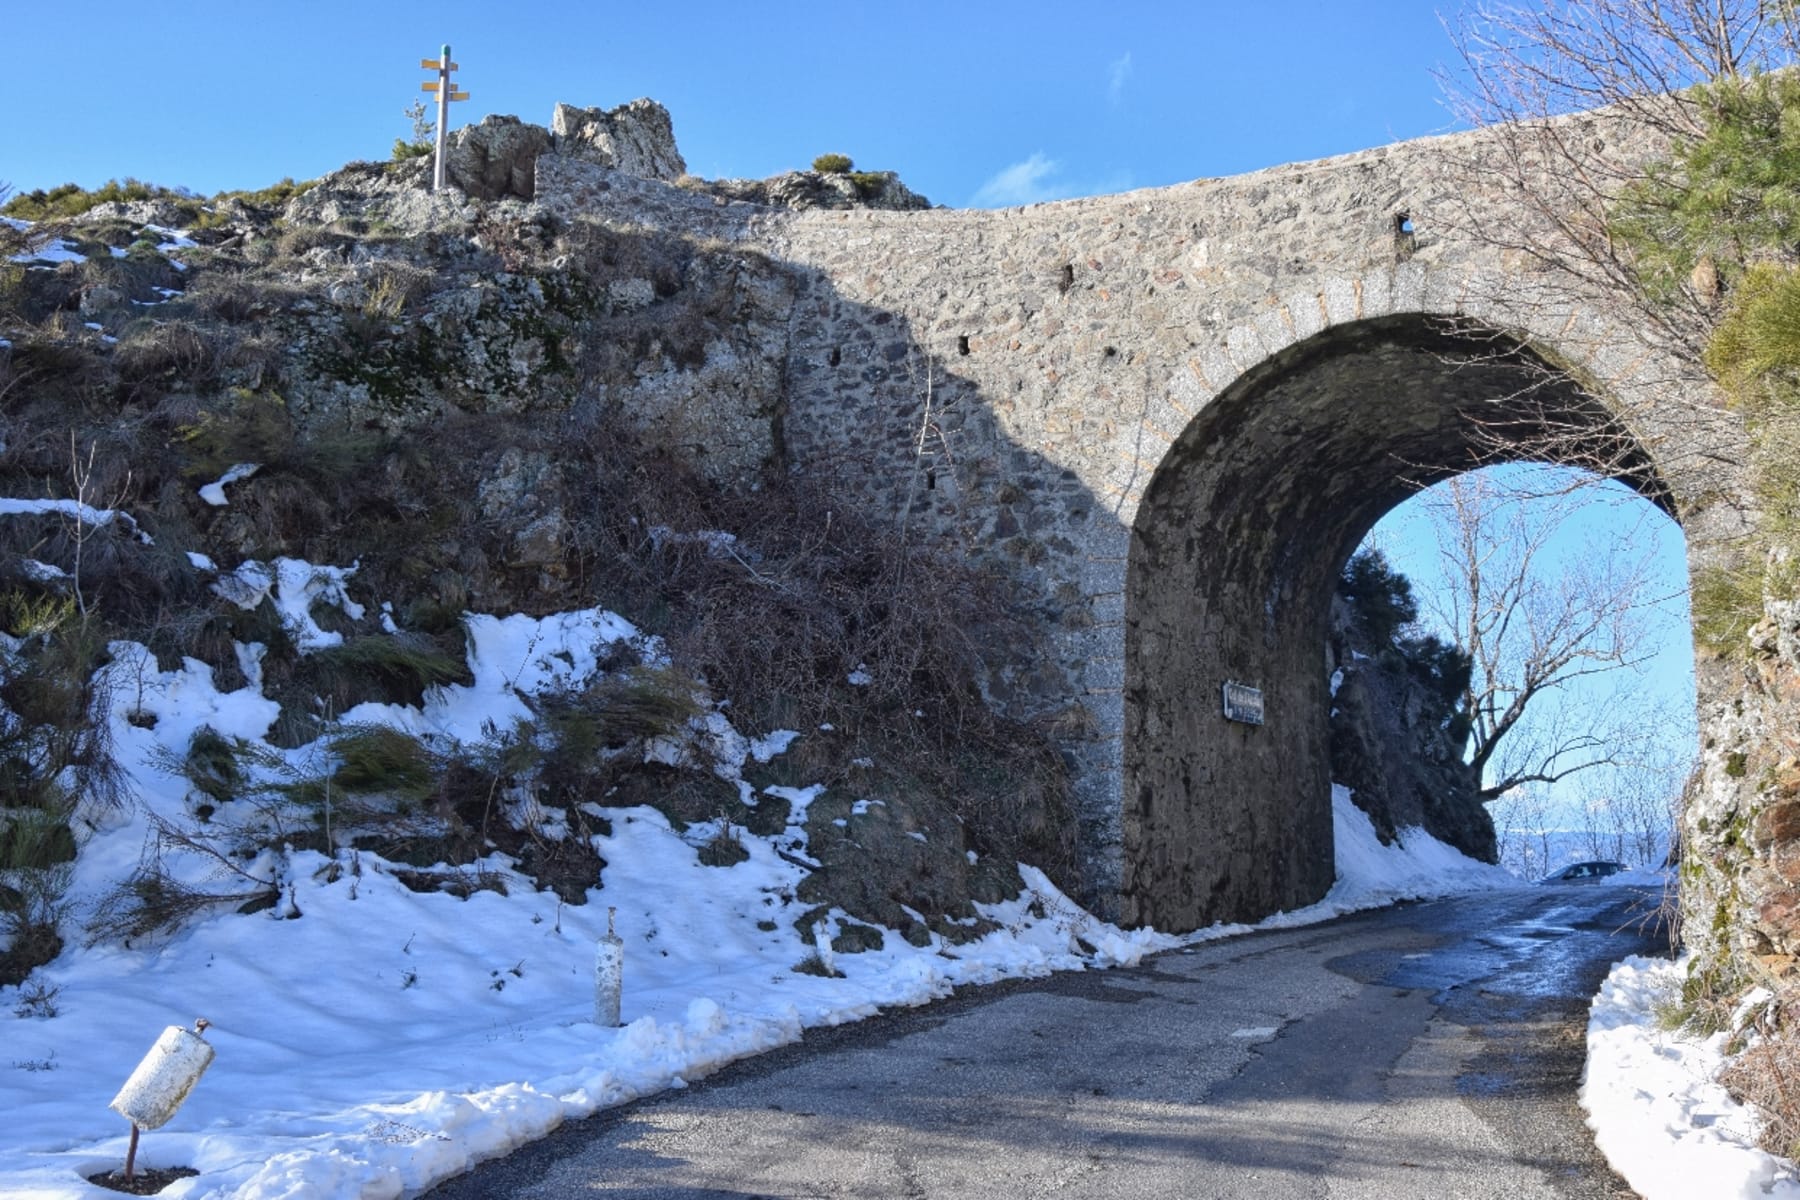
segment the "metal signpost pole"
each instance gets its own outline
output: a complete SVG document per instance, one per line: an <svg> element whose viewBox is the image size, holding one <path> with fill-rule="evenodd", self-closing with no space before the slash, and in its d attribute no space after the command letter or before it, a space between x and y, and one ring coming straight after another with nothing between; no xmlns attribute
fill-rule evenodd
<svg viewBox="0 0 1800 1200"><path fill-rule="evenodd" d="M451 78L452 62L450 45L443 44L439 69L437 126L436 130L433 191L443 190L445 182L445 159L449 106L449 99L452 91Z"/></svg>
<svg viewBox="0 0 1800 1200"><path fill-rule="evenodd" d="M451 59L451 47L447 43L441 47L441 56L438 60L421 59L421 68L438 71L438 79L421 84L421 90L437 96L437 117L432 191L442 190L446 182L447 128L450 102L469 99L469 94L457 89L452 81L452 74L459 66Z"/></svg>

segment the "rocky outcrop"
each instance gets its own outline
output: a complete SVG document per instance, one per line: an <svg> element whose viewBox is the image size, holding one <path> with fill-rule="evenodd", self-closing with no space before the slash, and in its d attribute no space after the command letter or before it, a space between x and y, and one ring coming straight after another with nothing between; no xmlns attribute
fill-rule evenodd
<svg viewBox="0 0 1800 1200"><path fill-rule="evenodd" d="M1710 659L1697 663L1697 670L1714 681L1702 689L1700 763L1685 795L1681 829L1682 941L1696 953L1695 973L1714 974L1720 987L1791 977L1800 963L1800 732L1800 600L1774 594L1763 599L1762 616L1744 635L1741 653L1728 660ZM1779 562L1769 576L1778 579L1788 574Z"/></svg>
<svg viewBox="0 0 1800 1200"><path fill-rule="evenodd" d="M922 210L932 207L928 199L903 185L895 172L843 172L791 171L762 180L728 180L706 181L695 184L699 189L726 199L797 210L832 209Z"/></svg>
<svg viewBox="0 0 1800 1200"><path fill-rule="evenodd" d="M472 199L490 201L513 197L528 201L535 196L536 159L551 146L551 134L540 126L526 123L514 116L490 115L477 124L451 133L446 154L446 173L450 181Z"/></svg>
<svg viewBox="0 0 1800 1200"><path fill-rule="evenodd" d="M1332 780L1351 789L1354 803L1369 815L1383 842L1393 841L1403 829L1417 827L1481 862L1498 860L1495 826L1479 796L1479 775L1463 760L1453 709L1447 712L1444 698L1418 677L1393 646L1373 646L1360 636L1341 596L1334 605L1329 657L1334 683L1331 718Z"/></svg>
<svg viewBox="0 0 1800 1200"><path fill-rule="evenodd" d="M467 198L460 191L430 192L431 160L425 157L398 162L354 162L320 179L316 184L287 202L281 220L291 228L330 227L344 222L378 220L404 233L421 233L454 214L466 220L474 214Z"/></svg>
<svg viewBox="0 0 1800 1200"><path fill-rule="evenodd" d="M672 182L686 174L686 163L676 147L669 111L654 100L641 98L613 109L580 108L560 102L554 108L550 132L557 154L583 159L630 175Z"/></svg>

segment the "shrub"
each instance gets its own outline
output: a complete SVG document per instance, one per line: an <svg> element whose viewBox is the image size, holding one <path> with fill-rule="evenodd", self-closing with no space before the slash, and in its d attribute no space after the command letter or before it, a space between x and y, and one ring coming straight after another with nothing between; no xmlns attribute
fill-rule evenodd
<svg viewBox="0 0 1800 1200"><path fill-rule="evenodd" d="M425 639L400 635L376 635L351 639L320 651L314 657L322 665L362 681L374 683L388 703L419 704L427 687L454 682L473 684L473 677L464 661L452 657Z"/></svg>
<svg viewBox="0 0 1800 1200"><path fill-rule="evenodd" d="M698 860L702 865L725 868L750 859L750 853L744 846L736 828L728 821L723 821L716 832L698 848Z"/></svg>
<svg viewBox="0 0 1800 1200"><path fill-rule="evenodd" d="M1743 568L1709 567L1694 576L1691 594L1691 616L1696 644L1718 656L1727 658L1739 656L1748 651L1745 635L1762 616L1763 600L1763 569L1759 565Z"/></svg>
<svg viewBox="0 0 1800 1200"><path fill-rule="evenodd" d="M177 427L175 443L188 462L183 473L192 479L215 479L236 464L253 462L267 466L292 455L295 436L291 417L281 396L235 388L200 412L195 421Z"/></svg>
<svg viewBox="0 0 1800 1200"><path fill-rule="evenodd" d="M827 153L816 157L812 163L812 170L824 174L844 174L852 171L854 165L852 159L846 155L835 153Z"/></svg>
<svg viewBox="0 0 1800 1200"><path fill-rule="evenodd" d="M1339 578L1338 589L1350 604L1359 630L1370 643L1380 647L1391 644L1402 629L1417 620L1418 610L1409 578L1392 569L1381 550L1359 550L1345 566Z"/></svg>
<svg viewBox="0 0 1800 1200"><path fill-rule="evenodd" d="M869 198L879 195L889 183L890 175L884 172L853 171L849 173L849 178L859 194L865 198Z"/></svg>
<svg viewBox="0 0 1800 1200"><path fill-rule="evenodd" d="M193 219L193 228L200 230L216 229L231 221L233 207L238 204L256 209L269 210L284 206L288 201L317 185L317 180L297 182L290 177L285 177L278 182L263 189L223 191L215 195L206 208Z"/></svg>
<svg viewBox="0 0 1800 1200"><path fill-rule="evenodd" d="M127 177L124 181L113 179L90 191L72 182L48 190L40 189L17 194L0 207L0 215L32 221L80 216L101 203L169 199L177 201L187 214L197 215L200 203L197 197L182 189L166 188Z"/></svg>
<svg viewBox="0 0 1800 1200"><path fill-rule="evenodd" d="M245 782L239 759L243 743L241 739L228 739L209 726L203 726L192 735L183 764L183 773L196 790L220 803L236 798Z"/></svg>
<svg viewBox="0 0 1800 1200"><path fill-rule="evenodd" d="M213 342L202 329L185 321L174 320L139 325L128 331L115 350L114 363L123 390L130 395L148 389L202 392L213 384L219 364L219 357Z"/></svg>
<svg viewBox="0 0 1800 1200"><path fill-rule="evenodd" d="M330 777L330 782L347 793L367 795L382 794L403 802L421 800L436 792L442 765L441 760L415 737L387 726L371 725L354 728L332 740L331 749L340 762Z"/></svg>
<svg viewBox="0 0 1800 1200"><path fill-rule="evenodd" d="M8 938L7 950L0 952L0 986L18 985L37 967L54 960L63 945L58 926L66 908L63 898L72 879L68 863L76 854L65 808L15 810L0 811L0 933Z"/></svg>

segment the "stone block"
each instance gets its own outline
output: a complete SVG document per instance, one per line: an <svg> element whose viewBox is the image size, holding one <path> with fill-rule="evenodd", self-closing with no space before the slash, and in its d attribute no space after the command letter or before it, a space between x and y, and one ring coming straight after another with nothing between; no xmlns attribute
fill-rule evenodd
<svg viewBox="0 0 1800 1200"><path fill-rule="evenodd" d="M1113 625L1122 625L1125 618L1125 601L1122 593L1110 592L1091 596L1089 602L1091 615L1096 624L1104 626Z"/></svg>
<svg viewBox="0 0 1800 1200"><path fill-rule="evenodd" d="M1345 277L1334 277L1324 281L1321 292L1325 300L1326 312L1331 324L1347 324L1360 319L1362 314L1360 292L1355 282Z"/></svg>
<svg viewBox="0 0 1800 1200"><path fill-rule="evenodd" d="M1393 288L1393 267L1383 266L1364 273L1360 279L1361 317L1366 320L1387 316L1395 312Z"/></svg>
<svg viewBox="0 0 1800 1200"><path fill-rule="evenodd" d="M1281 308L1276 307L1259 314L1251 324L1264 349L1265 357L1278 352L1298 340L1295 332Z"/></svg>
<svg viewBox="0 0 1800 1200"><path fill-rule="evenodd" d="M1392 274L1392 291L1390 303L1393 313L1422 313L1432 311L1427 307L1428 279L1431 273L1426 264L1416 259L1395 264Z"/></svg>
<svg viewBox="0 0 1800 1200"><path fill-rule="evenodd" d="M1242 324L1234 327L1227 333L1225 343L1228 356L1240 374L1252 368L1269 356L1270 349L1252 324Z"/></svg>
<svg viewBox="0 0 1800 1200"><path fill-rule="evenodd" d="M1307 288L1290 291L1284 294L1281 302L1293 327L1294 341L1302 341L1323 331L1328 323L1322 298L1317 289Z"/></svg>
<svg viewBox="0 0 1800 1200"><path fill-rule="evenodd" d="M1242 370L1221 345L1213 344L1201 348L1196 354L1190 356L1191 361L1199 368L1203 384L1207 385L1215 396L1229 388L1241 376Z"/></svg>

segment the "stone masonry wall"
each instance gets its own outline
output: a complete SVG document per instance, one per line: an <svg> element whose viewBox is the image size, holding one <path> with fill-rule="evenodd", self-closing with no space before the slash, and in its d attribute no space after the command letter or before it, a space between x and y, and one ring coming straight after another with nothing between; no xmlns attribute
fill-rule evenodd
<svg viewBox="0 0 1800 1200"><path fill-rule="evenodd" d="M1739 484L1711 451L1739 436L1698 381L1598 296L1573 295L1569 280L1534 275L1479 230L1521 218L1500 183L1469 167L1487 152L1481 134L1419 141L1235 178L1001 211L779 212L687 193L548 156L538 163L539 202L623 222L682 225L784 262L797 275L785 366L781 445L789 469L828 475L848 502L1008 571L1053 635L1056 661L996 671L995 697L1018 715L1056 719L1076 774L1089 902L1118 917L1182 925L1313 898L1329 883L1328 799L1310 774L1267 777L1289 792L1233 784L1230 772L1175 778L1194 764L1165 766L1148 791L1164 809L1209 788L1230 802L1166 827L1140 819L1129 774L1150 771L1126 751L1133 714L1155 699L1132 690L1130 580L1135 545L1163 535L1142 503L1163 470L1180 459L1203 471L1214 448L1180 441L1222 395L1255 415L1264 377L1287 379L1285 404L1309 405L1315 429L1356 428L1356 396L1342 384L1328 397L1304 373L1322 353L1358 355L1358 329L1415 342L1381 323L1466 315L1529 343L1588 383L1632 428L1687 529L1692 557L1702 561L1742 526L1729 501ZM1436 393L1385 397L1385 416L1361 440L1343 439L1308 471L1391 456L1411 411L1442 448L1470 440ZM1307 599L1277 621L1287 642L1319 634L1305 650L1285 644L1260 676L1272 699L1285 693L1300 713L1323 688L1323 600ZM1206 877L1209 839L1251 858L1296 822L1317 831L1282 885L1245 891ZM1402 492L1387 486L1342 501L1357 506L1304 552L1336 570L1356 539ZM1324 703L1318 725L1282 751L1282 731L1265 728L1259 759L1322 758ZM1271 473L1295 450L1274 412L1249 432ZM1195 842L1182 861L1149 868L1150 841L1176 836ZM1180 653L1229 632L1197 616ZM1260 468L1253 452L1229 478L1254 482ZM1499 402L1493 389L1456 403ZM1214 719L1194 736L1225 736ZM1445 459L1439 475L1471 464Z"/></svg>

